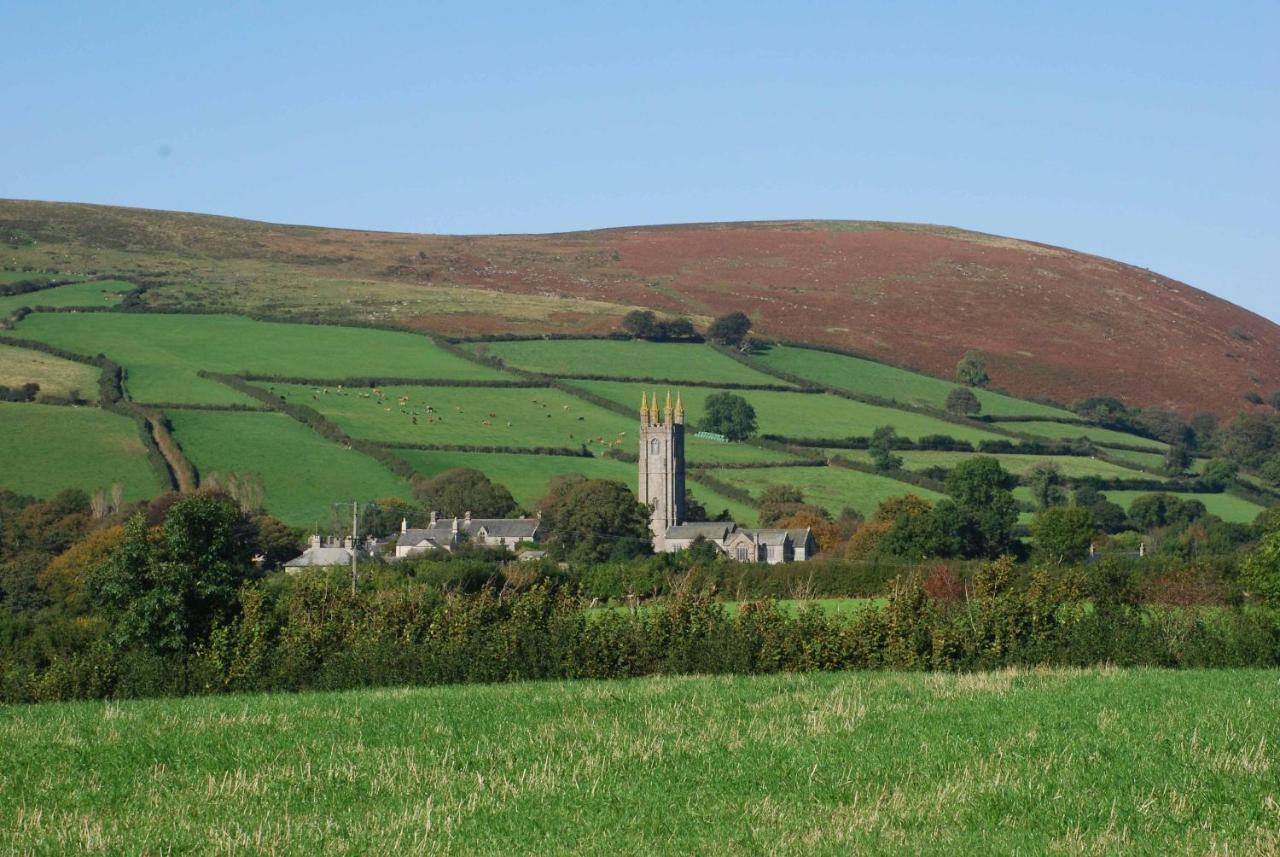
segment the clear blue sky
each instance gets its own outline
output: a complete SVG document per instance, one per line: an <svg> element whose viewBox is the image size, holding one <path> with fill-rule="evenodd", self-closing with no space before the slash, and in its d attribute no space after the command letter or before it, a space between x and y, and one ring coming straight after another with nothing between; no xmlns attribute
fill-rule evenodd
<svg viewBox="0 0 1280 857"><path fill-rule="evenodd" d="M1059 244L1148 266L1280 319L1280 3L895 3L325 4L23 3L1 0L0 195L209 212L283 222L433 232L536 232L646 223L783 218L852 218L942 223Z"/></svg>

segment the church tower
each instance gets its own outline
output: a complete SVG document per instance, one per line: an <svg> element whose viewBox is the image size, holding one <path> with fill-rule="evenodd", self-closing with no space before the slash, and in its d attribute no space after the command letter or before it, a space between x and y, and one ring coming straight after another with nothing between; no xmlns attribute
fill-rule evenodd
<svg viewBox="0 0 1280 857"><path fill-rule="evenodd" d="M640 414L638 500L651 508L651 529L655 538L655 550L663 549L667 528L684 522L685 509L684 409L678 395L674 408L668 391L665 406L660 412L658 397L654 394L651 405L643 393Z"/></svg>

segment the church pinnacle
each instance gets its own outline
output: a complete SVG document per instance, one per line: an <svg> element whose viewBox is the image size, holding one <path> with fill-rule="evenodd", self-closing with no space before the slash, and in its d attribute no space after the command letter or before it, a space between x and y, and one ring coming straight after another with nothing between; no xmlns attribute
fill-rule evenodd
<svg viewBox="0 0 1280 857"><path fill-rule="evenodd" d="M649 410L647 400L646 393L642 391L642 400L640 408L640 415L642 424L647 424L649 417Z"/></svg>

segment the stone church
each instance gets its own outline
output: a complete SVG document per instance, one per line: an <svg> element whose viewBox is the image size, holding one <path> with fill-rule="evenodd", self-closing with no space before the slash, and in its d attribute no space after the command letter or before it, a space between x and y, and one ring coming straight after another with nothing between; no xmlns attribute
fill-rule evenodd
<svg viewBox="0 0 1280 857"><path fill-rule="evenodd" d="M685 520L685 468L684 445L685 412L679 394L673 406L669 391L664 406L660 406L656 392L650 402L646 394L641 395L637 498L651 509L650 522L655 552L676 552L687 548L700 538L714 545L731 559L743 562L777 563L808 560L817 551L810 529L746 528L732 522L690 522Z"/></svg>

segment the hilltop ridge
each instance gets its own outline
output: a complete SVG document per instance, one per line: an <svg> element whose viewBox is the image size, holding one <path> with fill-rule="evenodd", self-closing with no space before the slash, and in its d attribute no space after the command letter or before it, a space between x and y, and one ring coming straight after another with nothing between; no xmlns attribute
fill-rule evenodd
<svg viewBox="0 0 1280 857"><path fill-rule="evenodd" d="M44 270L111 273L150 284L144 300L154 307L377 323L455 335L505 333L604 333L635 306L704 320L732 308L747 311L762 336L839 348L946 378L967 349L984 353L994 384L1018 395L1064 402L1095 395L1116 395L1130 404L1229 414L1249 407L1245 395L1280 390L1280 325L1216 297L1143 268L1054 246L942 226L854 221L788 221L624 227L541 235L449 236L279 225L227 217L79 204L0 200L0 265Z"/></svg>

